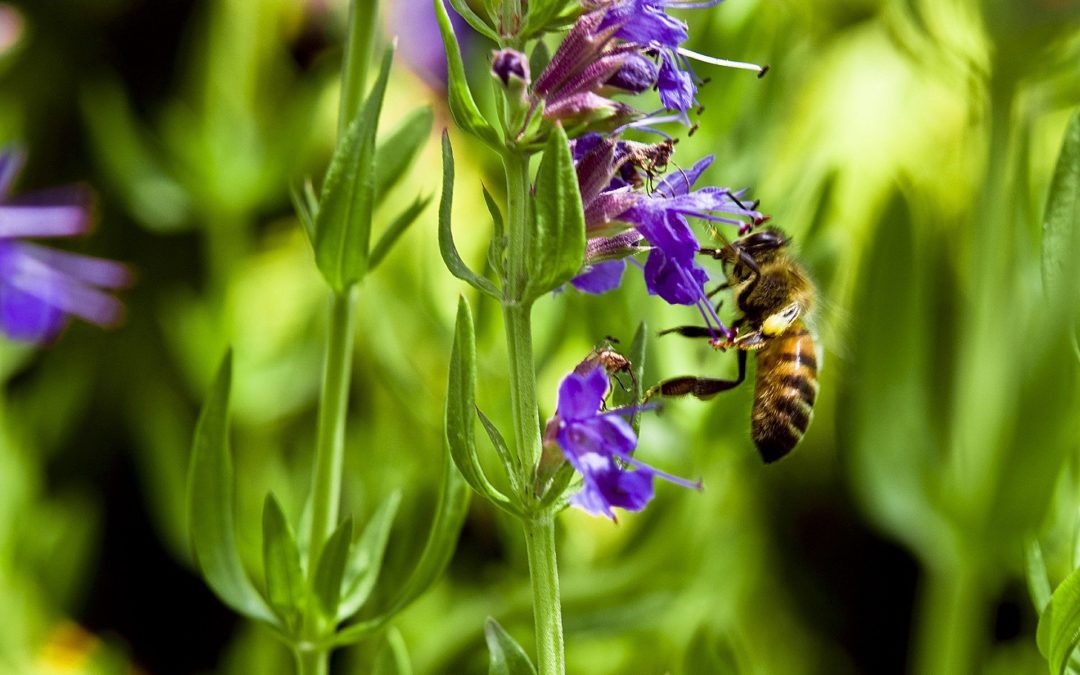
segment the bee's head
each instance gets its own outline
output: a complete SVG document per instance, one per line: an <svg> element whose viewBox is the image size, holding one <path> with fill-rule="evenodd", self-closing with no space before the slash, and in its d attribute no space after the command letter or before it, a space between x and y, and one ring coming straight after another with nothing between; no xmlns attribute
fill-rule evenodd
<svg viewBox="0 0 1080 675"><path fill-rule="evenodd" d="M749 233L733 244L741 249L758 263L772 258L783 251L788 245L790 240L779 228L772 227Z"/></svg>
<svg viewBox="0 0 1080 675"><path fill-rule="evenodd" d="M779 228L771 227L753 232L725 246L723 252L723 258L726 262L735 265L735 275L739 278L747 276L752 272L747 268L748 264L747 257L757 265L761 265L774 260L784 255L790 240Z"/></svg>

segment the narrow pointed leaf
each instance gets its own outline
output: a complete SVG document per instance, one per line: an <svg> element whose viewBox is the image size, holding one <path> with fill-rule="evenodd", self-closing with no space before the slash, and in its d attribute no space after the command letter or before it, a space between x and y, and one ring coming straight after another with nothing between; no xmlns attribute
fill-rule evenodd
<svg viewBox="0 0 1080 675"><path fill-rule="evenodd" d="M471 312L465 298L461 297L459 301L454 340L451 356L445 414L445 438L455 464L471 487L497 505L506 508L510 501L490 483L481 466L475 443L474 422L476 377L476 359L475 334Z"/></svg>
<svg viewBox="0 0 1080 675"><path fill-rule="evenodd" d="M1080 568L1072 572L1053 593L1049 603L1040 616L1037 631L1037 644L1040 651L1047 659L1051 673L1060 675L1066 672L1070 658L1080 639Z"/></svg>
<svg viewBox="0 0 1080 675"><path fill-rule="evenodd" d="M454 9L474 30L497 43L499 42L499 36L493 26L484 21L480 16L476 14L465 0L449 0L451 5Z"/></svg>
<svg viewBox="0 0 1080 675"><path fill-rule="evenodd" d="M468 133L481 139L492 148L497 149L502 147L500 136L480 111L469 89L459 45L455 35L447 12L442 0L433 0L440 31L447 57L448 67L448 101L451 114L456 124Z"/></svg>
<svg viewBox="0 0 1080 675"><path fill-rule="evenodd" d="M1033 538L1025 544L1025 571L1029 588L1034 606L1039 614L1045 610L1050 601L1052 594L1048 575L1043 558L1041 548L1037 540Z"/></svg>
<svg viewBox="0 0 1080 675"><path fill-rule="evenodd" d="M272 493L268 493L264 503L263 518L263 561L269 603L283 620L288 631L293 632L298 626L298 621L303 610L306 589L299 551L294 534L279 503Z"/></svg>
<svg viewBox="0 0 1080 675"><path fill-rule="evenodd" d="M263 621L274 626L280 626L280 622L251 582L243 566L236 546L234 490L234 470L228 440L228 402L231 383L231 353L225 357L202 409L196 427L188 483L188 512L194 558L206 582L225 604L247 617Z"/></svg>
<svg viewBox="0 0 1080 675"><path fill-rule="evenodd" d="M318 202L314 195L310 181L305 181L303 188L294 184L290 186L290 197L298 218L309 243L314 245L316 228L315 222L318 209Z"/></svg>
<svg viewBox="0 0 1080 675"><path fill-rule="evenodd" d="M505 251L508 243L505 234L504 220L500 209L493 197L484 185L482 186L485 203L493 223L493 233L488 252L488 262L491 268L495 270L505 285L506 275L506 266Z"/></svg>
<svg viewBox="0 0 1080 675"><path fill-rule="evenodd" d="M1050 188L1043 226L1042 256L1044 282L1048 291L1053 292L1067 286L1069 292L1075 292L1077 285L1076 273L1077 267L1076 258L1080 253L1080 183L1080 110L1071 117L1066 131Z"/></svg>
<svg viewBox="0 0 1080 675"><path fill-rule="evenodd" d="M461 258L453 241L451 221L454 177L454 161L448 134L444 131L442 140L443 156L443 189L440 201L439 214L439 246L444 263L453 275L494 298L500 299L501 295L496 287L489 279L476 275Z"/></svg>
<svg viewBox="0 0 1080 675"><path fill-rule="evenodd" d="M431 105L414 110L391 132L385 137L379 140L376 152L375 167L376 178L375 183L376 204L381 204L389 192L404 176L408 168L414 160L430 136L433 124L434 115Z"/></svg>
<svg viewBox="0 0 1080 675"><path fill-rule="evenodd" d="M394 50L388 49L383 59L379 77L369 97L337 146L325 179L316 219L315 254L317 265L330 286L339 292L362 278L367 270L371 222L374 203L375 173L375 136Z"/></svg>
<svg viewBox="0 0 1080 675"><path fill-rule="evenodd" d="M342 596L338 612L339 620L346 619L360 609L368 599L378 579L390 533L401 499L400 491L394 491L384 502L368 522L360 538L353 547L349 557L342 587Z"/></svg>
<svg viewBox="0 0 1080 675"><path fill-rule="evenodd" d="M488 617L485 623L484 633L489 652L489 675L536 675L536 671L530 659L522 647L515 641L513 637L502 628L494 618Z"/></svg>
<svg viewBox="0 0 1080 675"><path fill-rule="evenodd" d="M383 233L376 244L372 249L369 261L369 270L375 269L382 261L392 248L394 244L414 222L432 200L432 196L419 197L399 214Z"/></svg>
<svg viewBox="0 0 1080 675"><path fill-rule="evenodd" d="M500 208L493 197L485 186L481 186L486 206L493 222L493 236L500 239L505 235L504 219Z"/></svg>
<svg viewBox="0 0 1080 675"><path fill-rule="evenodd" d="M548 507L555 503L564 493L576 474L572 465L568 462L563 462L556 471L550 482L544 494L540 504L541 508Z"/></svg>
<svg viewBox="0 0 1080 675"><path fill-rule="evenodd" d="M645 323L641 321L636 331L629 349L624 355L630 361L630 373L617 375L619 382L616 386L612 398L616 407L620 407L637 405L641 401L643 393L642 387L645 359L645 350L647 334ZM641 414L639 410L630 417L631 426L636 434L639 430Z"/></svg>
<svg viewBox="0 0 1080 675"><path fill-rule="evenodd" d="M352 518L345 518L327 541L320 554L313 580L313 590L322 614L328 618L335 618L341 597L342 584L352 538Z"/></svg>
<svg viewBox="0 0 1080 675"><path fill-rule="evenodd" d="M585 245L585 221L576 172L566 134L557 124L548 138L538 172L535 185L536 197L533 201L535 222L526 247L526 268L529 274L524 299L533 299L560 286L579 272L583 264Z"/></svg>
<svg viewBox="0 0 1080 675"><path fill-rule="evenodd" d="M475 411L483 426L505 469L515 493L520 494L519 476L524 475L523 468L519 460L510 450L502 434L490 419L476 406Z"/></svg>

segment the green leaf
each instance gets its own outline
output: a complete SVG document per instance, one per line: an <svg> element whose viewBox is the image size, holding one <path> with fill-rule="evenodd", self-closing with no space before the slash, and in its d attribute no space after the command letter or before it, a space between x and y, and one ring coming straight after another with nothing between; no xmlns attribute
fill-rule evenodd
<svg viewBox="0 0 1080 675"><path fill-rule="evenodd" d="M309 242L314 246L316 227L316 215L318 211L318 201L310 181L305 179L302 189L295 184L290 185L290 198Z"/></svg>
<svg viewBox="0 0 1080 675"><path fill-rule="evenodd" d="M559 30L567 24L572 18L576 16L580 7L579 3L566 0L534 0L528 4L529 10L520 34L523 41L533 37L542 32Z"/></svg>
<svg viewBox="0 0 1080 675"><path fill-rule="evenodd" d="M280 622L253 585L243 567L236 545L234 502L234 471L228 440L228 402L231 383L231 351L225 357L202 409L196 427L188 483L188 512L194 558L206 582L224 603L241 614L280 628Z"/></svg>
<svg viewBox="0 0 1080 675"><path fill-rule="evenodd" d="M343 628L327 642L327 646L338 646L352 643L368 637L379 630L394 616L419 596L441 576L453 555L468 509L470 489L460 473L452 464L448 447L444 447L443 460L443 479L431 528L421 556L408 580L384 609L371 619L353 624Z"/></svg>
<svg viewBox="0 0 1080 675"><path fill-rule="evenodd" d="M556 470L547 487L540 502L540 508L545 508L550 506L556 502L563 494L576 474L573 466L568 462L563 462Z"/></svg>
<svg viewBox="0 0 1080 675"><path fill-rule="evenodd" d="M1052 594L1048 575L1043 558L1041 548L1036 538L1032 537L1025 545L1024 551L1025 563L1025 570L1029 588L1034 606L1039 614L1043 613L1050 601Z"/></svg>
<svg viewBox="0 0 1080 675"><path fill-rule="evenodd" d="M430 202L433 197L419 197L409 206L405 208L385 230L372 250L369 261L369 270L375 269L382 261L394 244L411 225Z"/></svg>
<svg viewBox="0 0 1080 675"><path fill-rule="evenodd" d="M432 129L434 114L431 106L424 106L413 111L390 133L379 141L375 161L375 194L376 204L381 204L389 192L404 176L407 170L429 137Z"/></svg>
<svg viewBox="0 0 1080 675"><path fill-rule="evenodd" d="M521 495L521 486L519 477L524 476L524 469L518 457L511 452L502 434L490 419L476 406L475 411L483 426L505 469L515 493Z"/></svg>
<svg viewBox="0 0 1080 675"><path fill-rule="evenodd" d="M625 355L630 362L630 371L632 400L618 403L620 405L636 405L643 399L643 383L647 333L646 323L642 320L639 324L632 341L629 352ZM631 416L630 423L636 435L640 431L641 411L637 411Z"/></svg>
<svg viewBox="0 0 1080 675"><path fill-rule="evenodd" d="M471 27L478 32L496 43L500 41L499 36L493 26L489 24L473 11L469 4L463 0L449 0L451 5L458 14L462 16Z"/></svg>
<svg viewBox="0 0 1080 675"><path fill-rule="evenodd" d="M585 221L576 171L566 135L560 125L556 125L546 143L536 180L533 212L535 221L530 233L525 252L528 277L525 290L525 300L531 300L560 286L579 272L583 264L585 245Z"/></svg>
<svg viewBox="0 0 1080 675"><path fill-rule="evenodd" d="M352 520L350 516L342 521L323 547L317 563L312 585L320 610L326 618L336 618L342 590L342 584L352 538Z"/></svg>
<svg viewBox="0 0 1080 675"><path fill-rule="evenodd" d="M361 537L352 548L344 578L342 596L338 612L339 620L346 619L360 609L368 599L379 576L392 525L401 501L400 491L394 491L383 503L367 524Z"/></svg>
<svg viewBox="0 0 1080 675"><path fill-rule="evenodd" d="M488 252L488 263L505 283L506 267L505 253L508 243L505 233L504 220L500 208L486 187L482 186L484 200L493 223L493 233Z"/></svg>
<svg viewBox="0 0 1080 675"><path fill-rule="evenodd" d="M1040 616L1037 631L1037 642L1040 652L1047 658L1051 673L1060 675L1066 672L1070 657L1080 639L1080 568L1072 572L1053 593L1049 603Z"/></svg>
<svg viewBox="0 0 1080 675"><path fill-rule="evenodd" d="M1050 603L1040 616L1036 640L1040 651L1050 665L1050 672L1059 675L1066 672L1072 652L1080 641L1080 569L1075 569L1056 589L1050 599Z"/></svg>
<svg viewBox="0 0 1080 675"><path fill-rule="evenodd" d="M399 630L392 626L386 630L384 641L376 657L372 672L376 675L412 675L413 671L406 644Z"/></svg>
<svg viewBox="0 0 1080 675"><path fill-rule="evenodd" d="M454 163L451 145L447 134L444 130L442 139L443 159L443 189L440 201L439 214L439 245L444 264L453 275L494 298L501 299L501 295L496 287L489 279L476 275L461 259L453 240L451 220L454 178Z"/></svg>
<svg viewBox="0 0 1080 675"><path fill-rule="evenodd" d="M482 190L485 203L493 222L493 232L494 238L502 239L505 235L504 219L500 208L486 187L482 185Z"/></svg>
<svg viewBox="0 0 1080 675"><path fill-rule="evenodd" d="M489 652L489 675L535 675L536 671L530 659L526 653L513 637L502 628L494 618L488 617L485 622L484 632Z"/></svg>
<svg viewBox="0 0 1080 675"><path fill-rule="evenodd" d="M1076 282L1067 273L1075 270L1075 259L1078 238L1075 233L1080 226L1080 110L1070 119L1062 145L1049 192L1043 226L1043 272L1044 282L1048 290L1056 289L1067 283Z"/></svg>
<svg viewBox="0 0 1080 675"><path fill-rule="evenodd" d="M316 263L329 285L338 292L363 278L368 266L369 243L374 199L375 175L375 136L394 51L388 48L383 59L381 71L372 92L355 120L351 122L345 135L338 143L324 182L320 204L316 217L315 248Z"/></svg>
<svg viewBox="0 0 1080 675"><path fill-rule="evenodd" d="M1067 128L1050 187L1043 225L1042 258L1042 272L1045 290L1052 298L1063 302L1075 312L1075 307L1080 301L1080 109L1071 118ZM1075 329L1071 336L1074 352L1079 353Z"/></svg>
<svg viewBox="0 0 1080 675"><path fill-rule="evenodd" d="M477 137L496 150L501 149L502 143L498 133L481 113L471 93L465 74L465 70L459 46L448 15L442 0L433 0L441 36L443 41L448 63L448 103L451 114L456 124L468 133Z"/></svg>
<svg viewBox="0 0 1080 675"><path fill-rule="evenodd" d="M268 493L264 502L263 519L263 561L269 603L282 619L289 633L295 634L304 605L306 589L299 551L294 534L279 503L272 493Z"/></svg>
<svg viewBox="0 0 1080 675"><path fill-rule="evenodd" d="M485 475L477 453L474 430L475 393L476 385L476 358L475 335L472 317L467 301L462 296L459 301L454 340L451 354L445 414L445 439L455 464L471 487L501 508L509 509L509 499L495 488Z"/></svg>

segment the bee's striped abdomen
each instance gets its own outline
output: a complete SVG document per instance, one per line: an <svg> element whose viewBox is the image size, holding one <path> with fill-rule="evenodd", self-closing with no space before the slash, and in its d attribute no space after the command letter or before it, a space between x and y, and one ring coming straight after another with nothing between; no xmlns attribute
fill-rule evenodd
<svg viewBox="0 0 1080 675"><path fill-rule="evenodd" d="M780 459L796 446L809 425L818 388L816 357L813 336L800 323L785 334L769 340L757 354L757 372L751 423L752 437L764 461L768 463Z"/></svg>

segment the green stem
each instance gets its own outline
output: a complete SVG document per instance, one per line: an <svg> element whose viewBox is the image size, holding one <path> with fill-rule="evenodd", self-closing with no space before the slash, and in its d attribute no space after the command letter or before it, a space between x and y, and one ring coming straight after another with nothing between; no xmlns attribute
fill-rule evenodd
<svg viewBox="0 0 1080 675"><path fill-rule="evenodd" d="M376 34L376 26L377 0L351 0L349 12L349 29L342 71L341 93L339 102L338 137L341 138L349 124L358 112L366 89L366 80L373 54Z"/></svg>
<svg viewBox="0 0 1080 675"><path fill-rule="evenodd" d="M324 650L320 650L297 648L294 653L296 659L298 675L328 675L329 667L329 653Z"/></svg>
<svg viewBox="0 0 1080 675"><path fill-rule="evenodd" d="M945 569L928 569L920 601L920 617L913 673L980 673L979 655L983 653L985 646L987 607L985 580L974 565L957 562L956 566Z"/></svg>
<svg viewBox="0 0 1080 675"><path fill-rule="evenodd" d="M503 307L509 365L510 385L516 449L522 467L530 474L539 462L541 450L540 424L535 387L535 375L531 336L531 302L522 302L526 278L525 254L528 235L529 160L527 155L509 151L503 156L507 180L507 231L509 239L508 270ZM532 590L539 674L544 675L562 675L565 669L561 611L553 516L549 508L525 517L524 528ZM523 475L520 484L531 487L533 480L532 475Z"/></svg>
<svg viewBox="0 0 1080 675"><path fill-rule="evenodd" d="M337 525L339 511L344 450L344 436L351 369L355 298L357 294L356 286L351 286L343 294L332 293L329 329L318 420L318 426L312 495L312 524L308 566L309 574L313 574L322 546Z"/></svg>
<svg viewBox="0 0 1080 675"><path fill-rule="evenodd" d="M528 561L533 597L533 607L537 652L537 663L539 675L563 675L565 667L560 595L555 542L555 528L553 516L548 513L525 521L524 526Z"/></svg>

